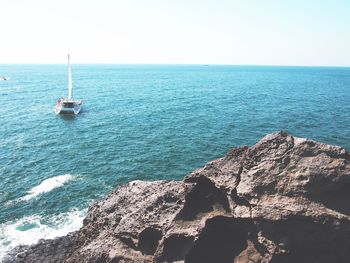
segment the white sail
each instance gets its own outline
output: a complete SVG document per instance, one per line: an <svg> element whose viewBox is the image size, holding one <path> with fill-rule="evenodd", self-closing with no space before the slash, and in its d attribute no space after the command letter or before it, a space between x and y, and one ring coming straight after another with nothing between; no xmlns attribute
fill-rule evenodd
<svg viewBox="0 0 350 263"><path fill-rule="evenodd" d="M70 58L69 53L68 56L68 99L72 99L73 94L72 93L72 77L71 73Z"/></svg>

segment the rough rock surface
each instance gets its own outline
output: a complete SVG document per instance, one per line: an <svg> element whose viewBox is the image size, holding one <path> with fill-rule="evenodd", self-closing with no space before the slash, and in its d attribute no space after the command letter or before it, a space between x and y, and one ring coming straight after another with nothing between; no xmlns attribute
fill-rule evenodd
<svg viewBox="0 0 350 263"><path fill-rule="evenodd" d="M44 240L31 247L20 247L11 252L6 262L187 262L195 263L272 262L350 262L350 155L345 149L291 136L283 132L278 132L267 136L253 146L233 149L224 157L210 162L203 168L195 171L182 181L158 181L152 182L134 181L122 186L118 187L103 200L94 204L89 210L82 228L78 231L67 236L53 240Z"/></svg>

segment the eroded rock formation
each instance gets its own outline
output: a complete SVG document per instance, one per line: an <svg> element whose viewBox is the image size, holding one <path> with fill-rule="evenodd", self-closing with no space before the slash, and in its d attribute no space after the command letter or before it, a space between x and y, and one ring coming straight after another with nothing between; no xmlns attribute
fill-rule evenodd
<svg viewBox="0 0 350 263"><path fill-rule="evenodd" d="M267 136L253 146L234 149L224 157L208 163L205 167L195 171L182 181L157 181L153 182L135 181L118 187L103 200L94 204L89 210L83 226L79 231L58 239L43 241L35 246L18 248L11 253L8 262L179 262L198 263L292 262L350 262L350 155L345 149L291 136L283 132L278 132Z"/></svg>

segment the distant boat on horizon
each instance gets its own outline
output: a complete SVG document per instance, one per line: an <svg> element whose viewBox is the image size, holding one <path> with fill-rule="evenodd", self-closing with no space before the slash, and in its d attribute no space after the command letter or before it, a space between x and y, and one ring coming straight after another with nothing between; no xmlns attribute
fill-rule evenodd
<svg viewBox="0 0 350 263"><path fill-rule="evenodd" d="M59 98L57 101L55 109L55 113L58 114L73 114L77 115L80 111L83 103L83 100L73 100L72 76L71 72L70 57L68 53L68 97L66 98Z"/></svg>

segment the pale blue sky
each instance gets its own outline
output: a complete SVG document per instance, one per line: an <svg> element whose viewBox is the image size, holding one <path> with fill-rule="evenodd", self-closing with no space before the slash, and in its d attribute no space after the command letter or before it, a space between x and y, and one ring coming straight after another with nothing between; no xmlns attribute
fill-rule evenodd
<svg viewBox="0 0 350 263"><path fill-rule="evenodd" d="M0 44L0 63L66 63L66 53L71 53L73 63L133 63L178 64L224 64L287 65L350 66L350 0L239 0L93 0L0 0L0 23L1 27Z"/></svg>

